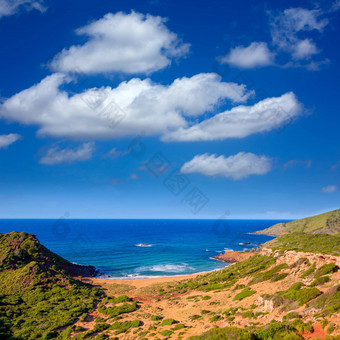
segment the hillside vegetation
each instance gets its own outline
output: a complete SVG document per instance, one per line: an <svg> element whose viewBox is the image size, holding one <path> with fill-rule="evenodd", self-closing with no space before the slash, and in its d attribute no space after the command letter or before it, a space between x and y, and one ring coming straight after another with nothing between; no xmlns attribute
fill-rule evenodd
<svg viewBox="0 0 340 340"><path fill-rule="evenodd" d="M340 209L328 212L318 215L289 222L285 223L279 223L266 229L256 232L258 234L263 234L273 236L278 236L289 233L296 233L319 234L328 234L332 235L336 234L340 232Z"/></svg>
<svg viewBox="0 0 340 340"><path fill-rule="evenodd" d="M73 275L85 274L90 275L95 273L94 268L74 265L53 253L39 243L34 235L23 233L14 232L0 235L0 339L49 339L58 337L57 330L74 323L77 318L93 309L103 294L102 290L88 286L72 278Z"/></svg>
<svg viewBox="0 0 340 340"><path fill-rule="evenodd" d="M0 339L24 340L29 339L82 339L159 340L163 339L256 340L287 340L319 338L336 340L340 338L340 232L335 232L339 226L339 210L286 224L285 230L292 230L266 243L260 249L249 251L247 258L220 270L194 276L189 279L173 278L157 283L146 282L145 286L127 282L92 277L97 273L93 267L75 265L55 254L39 243L35 235L14 232L0 235Z"/></svg>

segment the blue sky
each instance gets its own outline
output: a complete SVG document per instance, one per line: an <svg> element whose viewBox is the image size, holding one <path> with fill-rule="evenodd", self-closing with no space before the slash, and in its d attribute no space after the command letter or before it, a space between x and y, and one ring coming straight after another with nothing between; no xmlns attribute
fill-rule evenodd
<svg viewBox="0 0 340 340"><path fill-rule="evenodd" d="M339 1L282 1L268 2L234 1L188 1L184 3L176 0L124 1L5 0L0 3L0 100L0 218L57 218L62 216L77 218L242 218L293 219L339 208L340 162L339 106L338 101L340 70Z"/></svg>

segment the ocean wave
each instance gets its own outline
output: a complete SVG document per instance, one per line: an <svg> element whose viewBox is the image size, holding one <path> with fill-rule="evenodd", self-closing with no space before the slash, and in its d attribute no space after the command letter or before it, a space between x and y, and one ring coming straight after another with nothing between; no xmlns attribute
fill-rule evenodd
<svg viewBox="0 0 340 340"><path fill-rule="evenodd" d="M175 273L179 273L184 272L188 270L194 270L194 268L185 263L181 263L183 264L160 264L149 266L144 266L137 269L138 272L156 272Z"/></svg>

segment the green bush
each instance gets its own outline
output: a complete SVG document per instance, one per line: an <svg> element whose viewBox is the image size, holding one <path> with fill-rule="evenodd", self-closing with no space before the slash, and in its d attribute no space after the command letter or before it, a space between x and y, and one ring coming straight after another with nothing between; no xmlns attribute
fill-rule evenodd
<svg viewBox="0 0 340 340"><path fill-rule="evenodd" d="M235 301L238 300L243 300L243 299L248 297L256 293L256 291L249 289L251 288L247 288L245 289L236 295L233 300Z"/></svg>
<svg viewBox="0 0 340 340"><path fill-rule="evenodd" d="M134 320L132 321L116 322L111 325L110 330L115 330L115 334L117 335L122 333L126 333L129 329L133 328L137 328L141 326L142 324L143 323L139 320Z"/></svg>
<svg viewBox="0 0 340 340"><path fill-rule="evenodd" d="M158 315L154 315L152 316L151 317L151 321L158 321L163 319L163 317Z"/></svg>
<svg viewBox="0 0 340 340"><path fill-rule="evenodd" d="M172 325L178 322L173 319L164 319L161 324L161 325L165 326L163 325Z"/></svg>
<svg viewBox="0 0 340 340"><path fill-rule="evenodd" d="M331 280L330 276L320 276L322 277L318 277L312 282L311 286L315 286L322 285L330 281Z"/></svg>

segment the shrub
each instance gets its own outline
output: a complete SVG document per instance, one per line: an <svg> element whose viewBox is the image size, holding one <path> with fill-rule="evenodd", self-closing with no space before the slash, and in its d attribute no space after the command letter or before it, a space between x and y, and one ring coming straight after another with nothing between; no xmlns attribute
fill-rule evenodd
<svg viewBox="0 0 340 340"><path fill-rule="evenodd" d="M116 322L111 325L110 330L115 330L115 334L117 335L122 333L126 333L129 329L134 328L140 327L142 324L142 322L138 320L134 320L132 321Z"/></svg>
<svg viewBox="0 0 340 340"><path fill-rule="evenodd" d="M191 315L193 316L189 316L189 319L193 321L199 319L203 317L199 315Z"/></svg>
<svg viewBox="0 0 340 340"><path fill-rule="evenodd" d="M151 317L151 321L158 321L163 319L163 317L158 315L154 315L152 316Z"/></svg>
<svg viewBox="0 0 340 340"><path fill-rule="evenodd" d="M330 276L320 276L322 277L318 277L312 282L311 286L315 286L324 284L330 281L331 280Z"/></svg>
<svg viewBox="0 0 340 340"><path fill-rule="evenodd" d="M333 273L336 269L336 265L334 263L330 263L322 266L315 272L314 276L315 278L319 278L325 275Z"/></svg>
<svg viewBox="0 0 340 340"><path fill-rule="evenodd" d="M162 325L172 325L176 323L177 322L173 319L164 319L161 324Z"/></svg>
<svg viewBox="0 0 340 340"><path fill-rule="evenodd" d="M236 300L243 300L243 299L248 297L256 293L256 291L249 289L251 288L247 288L245 289L236 295L233 300L235 301Z"/></svg>
<svg viewBox="0 0 340 340"><path fill-rule="evenodd" d="M179 323L179 324L176 325L171 329L175 331L178 330L185 328L184 324Z"/></svg>
<svg viewBox="0 0 340 340"><path fill-rule="evenodd" d="M98 308L98 311L103 314L108 315L111 317L115 317L121 315L119 314L130 313L135 311L138 309L137 304L135 301L133 304L129 304L125 303L123 305L108 307L106 307L102 305Z"/></svg>
<svg viewBox="0 0 340 340"><path fill-rule="evenodd" d="M218 321L223 319L224 318L220 315L216 315L214 316L209 319L211 323L212 322Z"/></svg>
<svg viewBox="0 0 340 340"><path fill-rule="evenodd" d="M163 335L161 336L170 337L173 333L173 332L169 330L165 330L159 333L159 334Z"/></svg>

